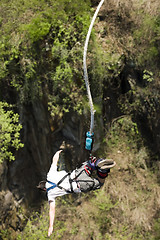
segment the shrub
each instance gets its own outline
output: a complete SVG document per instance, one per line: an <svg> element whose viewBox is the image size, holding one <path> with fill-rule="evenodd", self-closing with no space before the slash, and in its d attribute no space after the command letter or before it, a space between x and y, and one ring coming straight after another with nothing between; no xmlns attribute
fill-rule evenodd
<svg viewBox="0 0 160 240"><path fill-rule="evenodd" d="M20 131L23 125L19 124L19 116L18 114L13 112L13 110L9 109L12 107L5 103L0 102L0 150L0 163L7 159L8 160L15 160L15 156L13 155L13 151L12 149L18 150L18 149L23 147L23 145L20 141Z"/></svg>

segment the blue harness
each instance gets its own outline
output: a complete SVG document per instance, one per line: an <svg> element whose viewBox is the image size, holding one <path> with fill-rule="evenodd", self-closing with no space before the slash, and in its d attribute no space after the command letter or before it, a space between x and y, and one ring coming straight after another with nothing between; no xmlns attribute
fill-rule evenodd
<svg viewBox="0 0 160 240"><path fill-rule="evenodd" d="M50 190L55 188L56 186L57 188L57 184L56 184L52 182L47 180L47 182L51 184L52 186L48 188L47 187L47 192Z"/></svg>
<svg viewBox="0 0 160 240"><path fill-rule="evenodd" d="M68 193L73 193L74 191L73 192L72 182L75 180L71 179L70 174L72 173L67 173L57 184L47 180L47 182L51 184L52 186L46 189L47 193L49 190L56 188L55 187L61 188L59 189L64 190ZM71 188L71 190L67 190L61 186L60 185L67 176L69 176L69 180Z"/></svg>

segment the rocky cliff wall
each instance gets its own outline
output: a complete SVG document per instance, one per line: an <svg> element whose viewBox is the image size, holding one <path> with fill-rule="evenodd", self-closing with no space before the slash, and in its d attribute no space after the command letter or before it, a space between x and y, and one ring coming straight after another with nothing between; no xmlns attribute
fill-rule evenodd
<svg viewBox="0 0 160 240"><path fill-rule="evenodd" d="M88 154L85 150L84 146L85 142L85 134L87 123L87 121L84 116L80 117L75 113L69 113L63 116L62 120L51 119L48 112L47 105L40 101L38 101L30 105L24 106L20 113L21 122L23 126L22 137L22 141L24 144L24 148L19 151L14 162L4 163L0 167L0 175L1 183L0 181L1 192L0 197L1 213L1 223L2 229L9 229L13 232L22 229L25 222L24 216L28 214L32 207L39 206L44 199L47 200L45 195L40 192L36 188L39 181L45 179L51 163L53 154L61 147L65 148L65 153L63 163L60 163L60 167L67 170L71 170L80 165L81 162L85 160ZM95 151L99 146L98 139L95 145ZM24 215L20 214L22 207ZM100 137L98 133L98 138Z"/></svg>

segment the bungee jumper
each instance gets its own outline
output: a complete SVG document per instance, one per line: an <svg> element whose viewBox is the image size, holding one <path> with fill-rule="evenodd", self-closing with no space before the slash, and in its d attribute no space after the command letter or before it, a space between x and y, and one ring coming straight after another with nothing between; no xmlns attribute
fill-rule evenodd
<svg viewBox="0 0 160 240"><path fill-rule="evenodd" d="M88 77L86 62L87 49L90 36L93 25L100 8L105 0L101 0L94 15L88 31L84 48L83 66L84 68L84 77L90 106L91 118L90 130L86 134L85 149L89 151L90 155L89 159L83 163L80 167L75 169L71 172L66 172L65 170L59 171L57 169L57 165L60 155L63 150L59 150L55 153L53 157L51 166L47 175L47 181L41 181L37 187L47 193L48 200L49 204L49 223L48 236L52 236L51 235L53 231L53 227L55 216L55 201L56 197L62 196L67 194L78 193L82 192L86 193L93 190L100 189L103 185L109 173L111 168L112 168L117 164L111 159L97 158L91 155L94 139L94 134L93 130L94 126L94 115L95 111L94 108L89 84ZM96 177L93 177L92 173L96 173Z"/></svg>
<svg viewBox="0 0 160 240"><path fill-rule="evenodd" d="M110 169L114 167L116 163L110 159L97 158L92 156L89 160L85 162L78 168L69 173L64 170L60 171L57 170L57 165L59 158L60 153L64 150L59 150L54 154L51 166L47 175L47 181L41 181L37 187L42 190L47 192L47 194L49 205L49 223L48 236L52 235L53 229L53 225L55 217L55 201L56 197L62 196L67 194L84 192L88 192L92 190L100 189L103 185L107 176L110 171ZM92 177L93 172L97 173L96 179Z"/></svg>

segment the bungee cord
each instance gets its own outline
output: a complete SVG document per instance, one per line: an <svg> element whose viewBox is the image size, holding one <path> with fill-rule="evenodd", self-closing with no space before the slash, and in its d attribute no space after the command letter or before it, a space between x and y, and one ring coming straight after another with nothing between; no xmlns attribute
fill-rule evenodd
<svg viewBox="0 0 160 240"><path fill-rule="evenodd" d="M101 0L92 19L87 35L84 47L83 61L84 77L85 82L87 91L88 98L89 100L91 116L90 129L90 134L92 135L94 127L94 115L95 111L94 107L91 93L90 88L88 77L87 66L86 62L87 54L88 44L91 33L95 20L102 5L104 1L105 0Z"/></svg>

